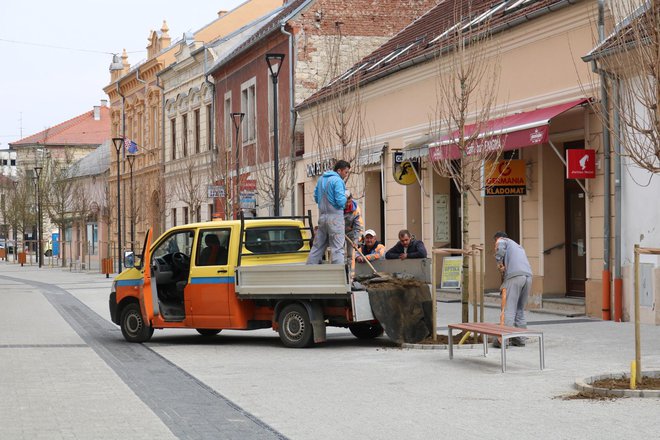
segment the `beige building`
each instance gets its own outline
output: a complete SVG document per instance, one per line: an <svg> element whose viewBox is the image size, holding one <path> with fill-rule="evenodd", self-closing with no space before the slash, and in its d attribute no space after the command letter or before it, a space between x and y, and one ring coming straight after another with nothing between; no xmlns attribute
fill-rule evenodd
<svg viewBox="0 0 660 440"><path fill-rule="evenodd" d="M115 56L110 67L111 81L104 89L110 99L112 118L112 136L135 142L138 150L131 165L125 152L120 151L117 158L114 153L110 171L110 198L117 201L116 178L120 174L122 231L120 239L123 248L139 248L148 229L152 227L157 237L173 220L166 220L171 213L168 206L172 195L165 182L165 163L171 159L165 156L165 126L171 123L171 119L167 120L164 105L163 87L156 74L177 61L177 53L182 57L180 43L186 39L172 42L167 25L164 21L160 31L153 31L149 34L146 59L131 68L126 51L120 58ZM192 34L190 41L205 43L231 32L273 8L277 1L269 0L251 0L228 12L220 11L217 18ZM200 128L208 119L208 96L195 94L199 99L199 108L195 108L195 102L189 99L178 101L180 114L173 118L178 129L175 135L177 146L181 151L185 147L196 151L197 146L192 142L196 115L195 110L199 110L199 150L208 149L208 134ZM188 90L200 87L204 80L201 70L185 72L193 75L188 86ZM112 224L117 225L117 213L113 213ZM189 124L184 128L184 112ZM118 231L114 230L114 240L116 244ZM131 191L131 168L133 187Z"/></svg>
<svg viewBox="0 0 660 440"><path fill-rule="evenodd" d="M158 73L163 88L165 117L164 142L165 227L189 222L211 220L214 210L213 197L208 197L208 187L219 178L218 150L214 130L214 97L215 85L212 78L207 76L208 69L222 55L236 46L236 42L251 36L265 17L282 4L282 0L252 0L223 15L216 21L215 32L207 31L184 35L175 50L175 61Z"/></svg>
<svg viewBox="0 0 660 440"><path fill-rule="evenodd" d="M357 172L347 182L363 209L366 227L376 230L388 248L395 244L399 230L406 228L426 243L427 248L458 247L484 243L486 248L486 290L498 290L500 281L492 256L493 234L502 229L524 246L535 274L529 308L541 308L543 297L556 296L585 297L587 314L600 317L603 257L603 173L597 166L594 179L567 179L563 160L567 149L594 150L596 164L603 162L600 125L587 102L598 97L598 82L589 82L591 68L579 58L592 48L595 31L596 1L543 0L535 2L507 1L490 7L488 2L475 2L474 14L457 23L445 18L456 16L454 2L441 3L337 79L298 107L305 132L306 155L298 165L298 190L304 195L297 208L301 213L310 208L316 211L312 196L318 173L333 162L330 158L342 158L342 144L335 141L333 152L313 147L318 143L319 128L337 108L337 100L351 96L366 128L359 137L361 155L353 162ZM468 124L480 123L474 134L483 134L486 147L493 141L504 147L503 157L518 159L526 193L517 197L485 196L481 181L477 178L468 194L469 243L461 243L461 197L452 181L440 174L438 154L452 144L454 126L448 125L443 117L455 109L442 100L440 90L452 80L450 38L455 29L476 29L483 24L493 35L483 43L482 61L500 73L497 81L482 80L474 93L480 97L492 96L492 105L478 100L467 108ZM418 161L419 168L406 170L416 175L408 186L397 183L404 171L396 161Z"/></svg>

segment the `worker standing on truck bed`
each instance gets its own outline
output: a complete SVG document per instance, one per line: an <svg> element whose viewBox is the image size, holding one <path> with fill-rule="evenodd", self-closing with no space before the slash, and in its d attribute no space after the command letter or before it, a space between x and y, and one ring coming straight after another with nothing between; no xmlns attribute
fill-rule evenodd
<svg viewBox="0 0 660 440"><path fill-rule="evenodd" d="M344 244L345 240L344 209L347 201L345 181L350 171L350 164L346 161L339 159L331 171L326 171L318 181L314 191L314 199L319 208L319 221L317 234L314 240L312 248L307 259L307 264L320 264L325 251L328 247L331 252L331 264L344 264Z"/></svg>

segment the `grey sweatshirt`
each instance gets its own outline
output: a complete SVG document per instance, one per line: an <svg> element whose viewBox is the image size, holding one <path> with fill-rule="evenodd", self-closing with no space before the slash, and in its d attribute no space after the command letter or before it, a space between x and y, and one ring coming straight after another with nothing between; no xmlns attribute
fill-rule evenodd
<svg viewBox="0 0 660 440"><path fill-rule="evenodd" d="M514 277L523 275L528 276L532 276L532 272L531 267L524 250L519 244L512 240L507 238L499 238L496 243L496 252L495 257L497 262L505 265L505 279L509 279Z"/></svg>

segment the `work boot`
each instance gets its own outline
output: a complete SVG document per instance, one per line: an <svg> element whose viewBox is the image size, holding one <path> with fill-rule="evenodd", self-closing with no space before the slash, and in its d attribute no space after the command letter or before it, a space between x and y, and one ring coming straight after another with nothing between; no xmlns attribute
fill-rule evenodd
<svg viewBox="0 0 660 440"><path fill-rule="evenodd" d="M492 346L495 348L501 348L501 344L498 338L495 338L494 337ZM508 340L507 343L508 345Z"/></svg>
<svg viewBox="0 0 660 440"><path fill-rule="evenodd" d="M526 341L524 337L519 337L521 338L512 338L511 341L511 345L514 346L523 347L526 345Z"/></svg>

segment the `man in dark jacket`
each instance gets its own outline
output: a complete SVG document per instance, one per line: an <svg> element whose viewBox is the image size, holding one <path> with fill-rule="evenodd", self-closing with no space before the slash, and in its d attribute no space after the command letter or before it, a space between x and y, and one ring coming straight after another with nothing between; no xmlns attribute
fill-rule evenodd
<svg viewBox="0 0 660 440"><path fill-rule="evenodd" d="M403 260L407 258L427 258L427 252L422 241L412 239L409 230L405 229L399 232L398 236L399 238L399 242L386 252L386 256L385 254L386 259L399 259Z"/></svg>

